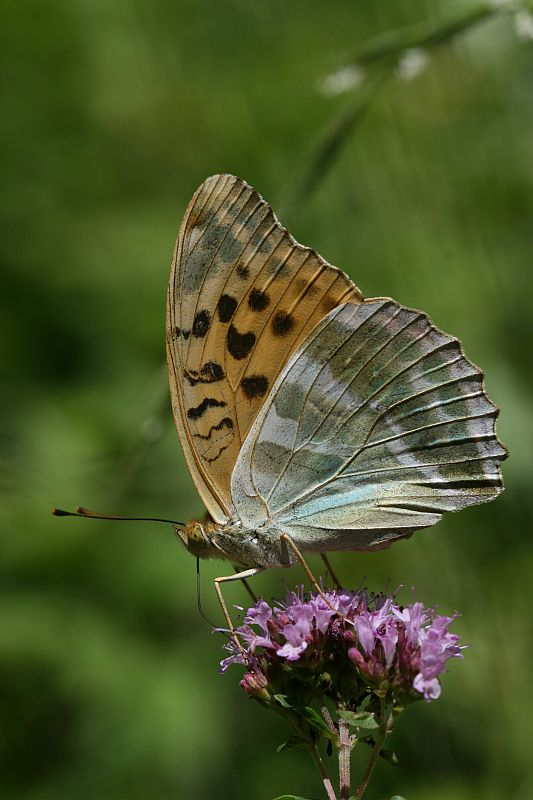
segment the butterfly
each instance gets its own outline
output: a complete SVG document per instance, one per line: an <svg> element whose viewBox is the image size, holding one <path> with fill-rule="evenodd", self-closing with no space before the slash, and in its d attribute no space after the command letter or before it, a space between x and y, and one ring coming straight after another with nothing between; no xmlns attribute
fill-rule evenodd
<svg viewBox="0 0 533 800"><path fill-rule="evenodd" d="M166 336L170 391L175 422L189 471L208 512L207 522L192 521L177 532L194 556L230 559L245 577L270 567L290 566L305 553L380 549L438 522L444 513L493 499L504 489L499 464L508 454L494 432L498 409L485 395L482 372L466 358L459 341L436 328L424 313L403 306L388 297L365 299L349 277L312 250L297 243L259 194L242 179L226 174L209 177L195 192L183 219L175 249L168 291Z"/></svg>

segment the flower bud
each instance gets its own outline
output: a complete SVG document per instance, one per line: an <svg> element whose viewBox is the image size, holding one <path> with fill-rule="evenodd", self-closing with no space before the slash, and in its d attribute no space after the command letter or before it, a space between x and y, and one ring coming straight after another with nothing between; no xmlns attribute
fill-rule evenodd
<svg viewBox="0 0 533 800"><path fill-rule="evenodd" d="M260 669L254 672L246 672L240 682L240 686L251 696L267 701L271 699L267 688L268 682L266 677Z"/></svg>

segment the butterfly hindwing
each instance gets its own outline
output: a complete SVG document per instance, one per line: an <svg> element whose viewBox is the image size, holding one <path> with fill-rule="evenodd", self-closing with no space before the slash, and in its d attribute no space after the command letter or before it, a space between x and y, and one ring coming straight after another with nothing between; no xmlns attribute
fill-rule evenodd
<svg viewBox="0 0 533 800"><path fill-rule="evenodd" d="M167 324L167 350L172 402L175 420L190 471L202 498L213 518L221 523L232 514L230 477L243 442L285 362L326 314L341 303L361 303L362 295L346 275L326 262L311 249L300 246L277 221L269 205L245 182L228 174L208 178L197 191L187 209L176 246L168 293Z"/></svg>
<svg viewBox="0 0 533 800"><path fill-rule="evenodd" d="M288 532L303 550L365 549L387 545L390 541L437 522L444 511L451 511L492 499L503 489L499 463L507 454L495 435L496 407L485 397L482 372L465 358L459 342L435 328L424 314L406 308L389 299L375 299L356 306L344 305L330 312L287 363L253 425L244 444L232 478L232 495L237 512L245 527L256 528L268 518L274 526Z"/></svg>

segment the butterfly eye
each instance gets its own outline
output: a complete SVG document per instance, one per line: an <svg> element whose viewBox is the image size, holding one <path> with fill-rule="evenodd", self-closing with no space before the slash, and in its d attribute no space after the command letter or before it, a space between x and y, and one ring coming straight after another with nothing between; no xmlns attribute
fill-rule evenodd
<svg viewBox="0 0 533 800"><path fill-rule="evenodd" d="M206 538L205 533L202 525L198 523L191 526L189 535L189 539L197 543L206 543Z"/></svg>
<svg viewBox="0 0 533 800"><path fill-rule="evenodd" d="M200 523L194 522L182 528L175 528L176 532L185 546L190 549L191 545L205 544L206 540L206 536L203 527Z"/></svg>

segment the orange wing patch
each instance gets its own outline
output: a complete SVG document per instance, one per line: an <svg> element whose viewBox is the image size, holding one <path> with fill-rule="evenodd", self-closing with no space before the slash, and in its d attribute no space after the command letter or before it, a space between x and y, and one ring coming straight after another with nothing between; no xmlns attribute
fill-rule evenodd
<svg viewBox="0 0 533 800"><path fill-rule="evenodd" d="M180 230L169 283L167 317L167 348L171 395L175 421L191 474L202 498L214 519L221 522L232 515L230 484L232 471L246 434L287 359L328 311L342 303L359 303L363 299L359 290L343 272L325 262L317 253L298 244L278 222L269 205L246 182L229 175L209 177L198 189L188 208Z"/></svg>

